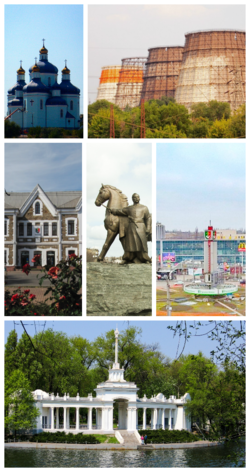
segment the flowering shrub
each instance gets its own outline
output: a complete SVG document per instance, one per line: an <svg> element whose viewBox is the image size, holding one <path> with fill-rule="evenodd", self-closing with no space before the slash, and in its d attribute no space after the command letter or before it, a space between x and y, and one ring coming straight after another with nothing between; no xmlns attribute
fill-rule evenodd
<svg viewBox="0 0 250 472"><path fill-rule="evenodd" d="M10 316L11 315L32 315L36 314L36 310L32 301L37 297L33 294L29 294L30 290L28 289L21 291L20 287L16 289L12 295L7 289L5 295L5 314Z"/></svg>
<svg viewBox="0 0 250 472"><path fill-rule="evenodd" d="M49 280L50 286L46 287L45 296L49 294L51 296L44 301L46 302L50 301L49 304L43 303L38 306L33 303L36 296L27 289L22 292L19 287L12 295L8 290L5 293L5 315L36 315L38 314L57 315L61 316L66 315L82 315L82 297L79 292L82 286L82 257L71 253L66 260L60 261L57 265L52 267L48 266L44 266L42 270L44 274L39 280L39 284L42 285L44 280ZM30 264L26 264L22 267L22 271L28 275L31 269ZM32 260L33 263L40 264L40 255L36 255Z"/></svg>
<svg viewBox="0 0 250 472"><path fill-rule="evenodd" d="M82 315L82 297L79 292L82 286L82 257L74 254L70 254L67 259L60 261L56 266L52 267L47 266L43 267L44 275L39 282L41 286L44 280L49 280L50 284L45 293L45 295L50 294L50 298L45 301L50 300L49 313L55 315Z"/></svg>

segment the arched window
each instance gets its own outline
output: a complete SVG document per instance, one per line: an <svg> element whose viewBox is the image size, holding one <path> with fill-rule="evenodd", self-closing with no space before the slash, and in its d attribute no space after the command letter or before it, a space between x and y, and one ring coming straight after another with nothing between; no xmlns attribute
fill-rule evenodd
<svg viewBox="0 0 250 472"><path fill-rule="evenodd" d="M44 100L40 99L40 109L43 110L43 101Z"/></svg>
<svg viewBox="0 0 250 472"><path fill-rule="evenodd" d="M63 109L61 109L60 112L60 117L63 118Z"/></svg>
<svg viewBox="0 0 250 472"><path fill-rule="evenodd" d="M71 100L70 103L70 110L73 110L73 100Z"/></svg>
<svg viewBox="0 0 250 472"><path fill-rule="evenodd" d="M40 214L40 202L36 202L35 207L35 214L41 215Z"/></svg>
<svg viewBox="0 0 250 472"><path fill-rule="evenodd" d="M48 80L48 84L50 87L51 83L51 78L49 76Z"/></svg>

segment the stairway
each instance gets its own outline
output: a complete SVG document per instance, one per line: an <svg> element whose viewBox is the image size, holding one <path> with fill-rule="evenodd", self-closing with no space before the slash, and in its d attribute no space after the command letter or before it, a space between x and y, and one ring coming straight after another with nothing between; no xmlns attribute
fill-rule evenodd
<svg viewBox="0 0 250 472"><path fill-rule="evenodd" d="M119 432L124 440L124 446L134 447L136 449L139 444L141 443L133 431L121 430L119 430Z"/></svg>

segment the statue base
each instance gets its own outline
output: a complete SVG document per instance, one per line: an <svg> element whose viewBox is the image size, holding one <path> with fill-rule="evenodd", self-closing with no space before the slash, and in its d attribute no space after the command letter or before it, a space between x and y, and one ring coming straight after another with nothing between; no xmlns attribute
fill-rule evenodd
<svg viewBox="0 0 250 472"><path fill-rule="evenodd" d="M101 263L91 262L87 264L87 316L152 316L152 268L151 264L129 264Z"/></svg>

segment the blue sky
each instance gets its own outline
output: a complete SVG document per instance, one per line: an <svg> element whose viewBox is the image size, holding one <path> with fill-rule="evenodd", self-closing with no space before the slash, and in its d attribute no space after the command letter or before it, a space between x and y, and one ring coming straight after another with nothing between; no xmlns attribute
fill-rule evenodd
<svg viewBox="0 0 250 472"><path fill-rule="evenodd" d="M157 197L157 211L156 216L158 221L165 225L166 230L180 229L184 231L193 230L197 227L201 231L205 229L211 220L212 225L216 228L224 229L228 228L235 229L245 228L245 143L213 143L209 142L183 143L157 144L157 181L156 185Z"/></svg>
<svg viewBox="0 0 250 472"><path fill-rule="evenodd" d="M81 144L64 143L63 144L51 143L50 144L44 143L35 144L31 143L22 143L18 144L5 144L5 188L8 192L12 191L17 192L31 192L38 183L45 191L57 191L82 190L82 148Z"/></svg>
<svg viewBox="0 0 250 472"><path fill-rule="evenodd" d="M163 354L172 359L176 357L178 342L178 337L173 338L172 332L167 329L168 325L176 326L176 321L164 321L160 320L156 321L147 320L143 321L97 321L46 321L46 329L51 329L65 333L69 336L80 335L90 341L94 341L99 336L117 327L120 332L130 326L135 326L142 329L142 334L140 338L140 342L151 345L157 343L159 344L159 348ZM207 336L202 336L193 338L187 343L184 354L195 354L202 351L205 356L210 357L210 353L217 344L207 338ZM27 332L31 337L36 333L43 330L45 320L41 321L35 321L28 320L24 321ZM14 322L12 321L5 321L5 343L9 332L14 329ZM23 334L23 329L18 319L14 321L19 324L15 326L19 337ZM198 333L204 333L208 331L207 325ZM240 322L233 322L239 329ZM189 325L195 322L188 322ZM36 332L34 324L36 322ZM181 341L180 349L183 345ZM205 321L203 323L209 323Z"/></svg>
<svg viewBox="0 0 250 472"><path fill-rule="evenodd" d="M26 71L25 78L27 84L29 81L29 69L35 62L35 57L39 58L39 51L42 46L42 39L45 38L45 45L48 50L48 60L58 68L58 82L61 83L61 71L65 64L65 59L67 59L67 65L71 72L71 82L81 90L80 103L80 112L83 112L83 5L12 5L5 5L5 114L7 105L7 90L16 83L16 72L22 59L23 63L23 67Z"/></svg>

